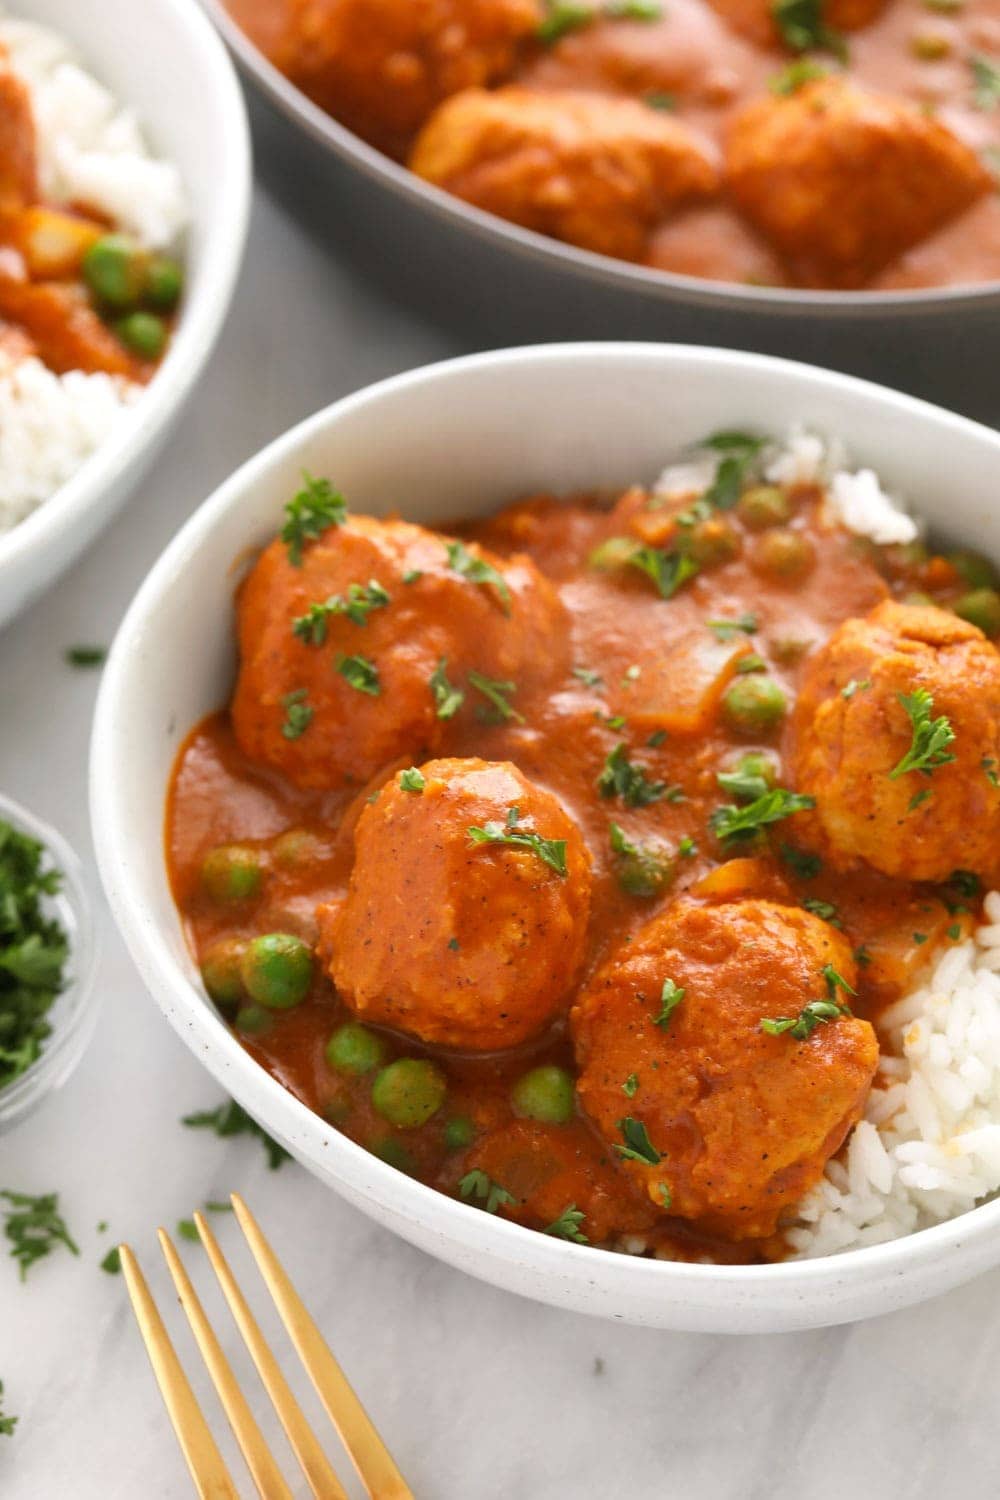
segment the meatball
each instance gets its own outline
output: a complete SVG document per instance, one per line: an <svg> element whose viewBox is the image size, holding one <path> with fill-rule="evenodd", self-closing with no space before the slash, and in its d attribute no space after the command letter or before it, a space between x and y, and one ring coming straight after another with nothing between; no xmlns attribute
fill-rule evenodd
<svg viewBox="0 0 1000 1500"><path fill-rule="evenodd" d="M775 20L773 0L709 0L713 7L731 28L758 46L780 46L784 39L782 33ZM829 0L822 8L824 26L834 32L857 30L871 24L886 7L888 0Z"/></svg>
<svg viewBox="0 0 1000 1500"><path fill-rule="evenodd" d="M792 275L800 284L844 288L860 287L887 264L960 213L991 187L992 179L974 152L935 120L907 102L861 90L841 80L829 79L809 83L787 97L765 97L748 105L733 122L727 145L727 177L735 204L786 259Z"/></svg>
<svg viewBox="0 0 1000 1500"><path fill-rule="evenodd" d="M845 1000L834 974L852 986L856 970L844 936L808 912L760 899L705 907L684 899L653 920L614 956L584 989L570 1016L580 1067L577 1096L586 1112L623 1159L624 1169L644 1184L651 1200L666 1210L736 1239L767 1236L816 1181L862 1110L879 1059L876 1039L870 1024L841 1013L774 1036L761 1028L763 1019L797 1021L811 1003Z"/></svg>
<svg viewBox="0 0 1000 1500"><path fill-rule="evenodd" d="M540 0L284 0L285 20L266 50L281 71L346 126L391 155L403 159L414 135L439 101L465 88L498 82L511 73L521 44L534 35L544 12Z"/></svg>
<svg viewBox="0 0 1000 1500"><path fill-rule="evenodd" d="M410 164L415 173L473 204L523 226L599 253L635 261L643 256L651 231L681 203L713 193L718 185L718 170L705 145L687 127L640 103L581 93L542 93L511 86L493 93L471 89L444 103L432 117L417 140Z"/></svg>
<svg viewBox="0 0 1000 1500"><path fill-rule="evenodd" d="M513 1047L540 1032L560 1013L584 954L590 901L590 858L577 827L552 795L528 781L512 764L445 758L395 777L362 813L355 834L355 862L345 901L320 911L321 944L335 985L347 1005L363 1020L394 1027L430 1043L477 1051Z"/></svg>
<svg viewBox="0 0 1000 1500"><path fill-rule="evenodd" d="M811 819L829 863L842 870L865 863L891 877L942 882L958 867L990 876L1000 865L1000 794L990 773L1000 766L1000 653L976 627L936 607L883 603L864 619L850 619L807 661L792 724L791 773L798 790L817 799ZM925 719L947 718L955 739L937 750L949 758L921 769L897 770L916 738L911 713L919 713L917 695L926 693Z"/></svg>
<svg viewBox="0 0 1000 1500"><path fill-rule="evenodd" d="M241 589L238 601L240 669L231 712L236 738L247 756L278 768L300 787L332 789L360 785L400 757L418 758L437 749L458 707L467 668L523 690L531 673L560 665L562 609L551 586L526 557L503 560L404 522L353 517L309 544L296 567L281 540L267 547ZM538 641L547 642L546 662L539 662Z"/></svg>

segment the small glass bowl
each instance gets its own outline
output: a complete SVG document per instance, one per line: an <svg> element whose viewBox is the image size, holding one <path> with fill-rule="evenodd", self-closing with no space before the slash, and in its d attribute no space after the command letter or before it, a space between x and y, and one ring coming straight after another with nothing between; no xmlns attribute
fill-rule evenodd
<svg viewBox="0 0 1000 1500"><path fill-rule="evenodd" d="M69 946L62 992L57 996L46 1018L52 1029L37 1060L21 1076L0 1090L0 1133L4 1133L31 1113L51 1092L64 1084L78 1063L92 1035L99 1009L99 995L94 986L100 949L92 902L83 867L73 850L56 830L0 793L0 818L45 846L49 863L62 873L61 889L43 902L46 912L59 921L66 933Z"/></svg>

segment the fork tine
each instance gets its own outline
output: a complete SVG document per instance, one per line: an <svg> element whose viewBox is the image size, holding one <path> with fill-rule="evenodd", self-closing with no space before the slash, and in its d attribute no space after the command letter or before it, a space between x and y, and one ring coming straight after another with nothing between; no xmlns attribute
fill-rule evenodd
<svg viewBox="0 0 1000 1500"><path fill-rule="evenodd" d="M162 1395L200 1500L240 1500L238 1492L198 1405L134 1254L126 1244L119 1245L120 1261L135 1315Z"/></svg>
<svg viewBox="0 0 1000 1500"><path fill-rule="evenodd" d="M304 1473L317 1500L349 1500L286 1381L240 1289L211 1229L200 1212L195 1212L193 1217L206 1252L234 1318Z"/></svg>
<svg viewBox="0 0 1000 1500"><path fill-rule="evenodd" d="M264 1439L200 1302L184 1266L167 1232L160 1227L158 1238L182 1306L229 1422L262 1500L292 1500L292 1493L284 1479Z"/></svg>
<svg viewBox="0 0 1000 1500"><path fill-rule="evenodd" d="M295 1290L288 1276L243 1199L234 1193L231 1198L238 1221L246 1237L259 1269L294 1345L372 1500L413 1500L412 1493L339 1365Z"/></svg>

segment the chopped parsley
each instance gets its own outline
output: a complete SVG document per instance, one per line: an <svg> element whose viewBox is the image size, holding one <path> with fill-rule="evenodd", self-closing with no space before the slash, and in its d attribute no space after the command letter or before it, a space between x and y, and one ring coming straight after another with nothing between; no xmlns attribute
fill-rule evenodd
<svg viewBox="0 0 1000 1500"><path fill-rule="evenodd" d="M810 796L791 792L783 788L773 788L745 806L728 805L719 808L710 816L710 827L718 839L726 845L736 844L752 839L760 829L801 811L815 807L815 799Z"/></svg>
<svg viewBox="0 0 1000 1500"><path fill-rule="evenodd" d="M292 628L293 634L310 645L321 646L326 642L329 617L333 615L343 615L356 625L365 626L372 611L386 606L391 602L389 594L377 580L373 579L366 586L354 582L349 585L346 599L340 595L332 596L322 603L312 603L305 614L294 618Z"/></svg>
<svg viewBox="0 0 1000 1500"><path fill-rule="evenodd" d="M761 1018L760 1029L770 1036L778 1036L788 1033L796 1040L806 1040L819 1025L826 1024L842 1015L849 1013L845 1007L832 1000L813 1000L804 1006L797 1017Z"/></svg>
<svg viewBox="0 0 1000 1500"><path fill-rule="evenodd" d="M401 581L406 585L410 585L418 581L423 577L423 570L415 568L409 568L402 575Z"/></svg>
<svg viewBox="0 0 1000 1500"><path fill-rule="evenodd" d="M213 1110L197 1112L182 1118L182 1124L191 1128L205 1128L213 1130L221 1139L247 1133L260 1139L268 1156L268 1165L271 1170L278 1170L286 1160L291 1159L289 1152L269 1135L235 1100L229 1100Z"/></svg>
<svg viewBox="0 0 1000 1500"><path fill-rule="evenodd" d="M673 1013L683 1000L687 989L677 985L672 979L666 978L663 983L660 997L661 1007L660 1012L654 1019L652 1023L664 1029L667 1028Z"/></svg>
<svg viewBox="0 0 1000 1500"><path fill-rule="evenodd" d="M925 944L928 939L928 935L924 933L916 931L912 933L912 939L917 946Z"/></svg>
<svg viewBox="0 0 1000 1500"><path fill-rule="evenodd" d="M930 788L924 788L913 795L910 800L906 811L910 812L914 811L927 801L932 798L933 794Z"/></svg>
<svg viewBox="0 0 1000 1500"><path fill-rule="evenodd" d="M281 728L282 735L289 740L294 740L300 737L313 721L315 709L307 703L308 690L302 687L283 696L280 702L285 712L285 718Z"/></svg>
<svg viewBox="0 0 1000 1500"><path fill-rule="evenodd" d="M706 621L707 628L713 633L720 642L727 642L736 638L740 633L753 634L759 629L759 623L757 617L751 614L744 614L733 619L721 618Z"/></svg>
<svg viewBox="0 0 1000 1500"><path fill-rule="evenodd" d="M1000 787L1000 775L998 775L997 762L995 758L988 756L983 756L980 763L981 768L990 784L994 787Z"/></svg>
<svg viewBox="0 0 1000 1500"><path fill-rule="evenodd" d="M562 1212L559 1217L544 1229L545 1234L583 1244L589 1244L589 1238L582 1232L581 1227L585 1218L584 1212L576 1208L575 1204L570 1203Z"/></svg>
<svg viewBox="0 0 1000 1500"><path fill-rule="evenodd" d="M981 889L981 883L979 878L974 872L963 869L956 869L950 875L946 884L954 888L958 894L968 899L974 899L979 896Z"/></svg>
<svg viewBox="0 0 1000 1500"><path fill-rule="evenodd" d="M517 827L520 817L519 807L513 806L508 809L505 824L490 820L483 827L471 826L466 829L472 844L493 844L527 849L563 879L568 875L566 860L566 840L545 839L537 833L520 831Z"/></svg>
<svg viewBox="0 0 1000 1500"><path fill-rule="evenodd" d="M495 1214L500 1206L515 1203L515 1197L481 1170L475 1167L460 1179L458 1186L461 1197L466 1200L479 1199L487 1213Z"/></svg>
<svg viewBox="0 0 1000 1500"><path fill-rule="evenodd" d="M644 1123L631 1117L625 1117L620 1121L618 1126L624 1141L623 1145L615 1145L613 1149L622 1159L635 1161L645 1165L656 1165L662 1160L662 1154L655 1149L651 1143Z"/></svg>
<svg viewBox="0 0 1000 1500"><path fill-rule="evenodd" d="M199 1236L196 1224L192 1219L182 1219L177 1222L176 1230L180 1237L191 1242L198 1242Z"/></svg>
<svg viewBox="0 0 1000 1500"><path fill-rule="evenodd" d="M301 566L305 542L320 536L331 527L345 524L347 517L347 502L340 493L334 490L327 479L317 479L304 471L302 488L285 507L286 519L280 534L281 541L285 543L290 563L296 567Z"/></svg>
<svg viewBox="0 0 1000 1500"><path fill-rule="evenodd" d="M678 847L678 854L684 858L689 858L695 856L698 851L698 847L695 841L689 836L684 836L680 841Z"/></svg>
<svg viewBox="0 0 1000 1500"><path fill-rule="evenodd" d="M410 767L402 772L400 776L400 788L408 793L421 794L426 786L426 779L418 768Z"/></svg>
<svg viewBox="0 0 1000 1500"><path fill-rule="evenodd" d="M756 767L761 757L744 756L734 771L717 773L716 779L719 787L738 800L752 802L766 795L771 788L771 784L763 770Z"/></svg>
<svg viewBox="0 0 1000 1500"><path fill-rule="evenodd" d="M574 667L571 674L586 686L596 689L604 687L604 680L600 673L585 667Z"/></svg>
<svg viewBox="0 0 1000 1500"><path fill-rule="evenodd" d="M802 57L790 63L768 81L768 86L771 93L780 97L791 96L807 83L828 76L831 71L828 67L812 58Z"/></svg>
<svg viewBox="0 0 1000 1500"><path fill-rule="evenodd" d="M821 973L827 985L828 995L831 1000L835 999L838 990L850 996L856 995L856 991L830 963L822 968Z"/></svg>
<svg viewBox="0 0 1000 1500"><path fill-rule="evenodd" d="M100 1269L108 1274L114 1275L121 1273L121 1260L119 1247L116 1246L109 1250L100 1262Z"/></svg>
<svg viewBox="0 0 1000 1500"><path fill-rule="evenodd" d="M43 844L0 819L0 1089L15 1081L36 1061L51 1030L46 1017L63 984L63 972L68 953L68 938L60 923L45 913L45 899L59 892L62 875L52 867Z"/></svg>
<svg viewBox="0 0 1000 1500"><path fill-rule="evenodd" d="M808 880L815 879L822 871L822 860L814 854L801 851L786 843L782 843L779 847L780 856L799 879Z"/></svg>
<svg viewBox="0 0 1000 1500"><path fill-rule="evenodd" d="M661 1204L665 1211L669 1211L672 1206L672 1193L668 1184L660 1181L657 1185L657 1193L660 1199Z"/></svg>
<svg viewBox="0 0 1000 1500"><path fill-rule="evenodd" d="M850 700L858 691L867 691L872 687L872 683L870 679L851 679L844 687L841 691L841 696L846 700Z"/></svg>
<svg viewBox="0 0 1000 1500"><path fill-rule="evenodd" d="M50 1254L61 1244L75 1255L79 1255L79 1249L70 1234L65 1221L58 1210L58 1194L54 1193L34 1196L9 1190L0 1191L0 1197L10 1206L0 1209L5 1217L5 1235L11 1246L10 1254L18 1263L21 1281L25 1280L30 1267Z"/></svg>
<svg viewBox="0 0 1000 1500"><path fill-rule="evenodd" d="M336 662L336 669L355 690L370 696L378 696L381 691L378 669L373 661L361 655L348 656L340 655Z"/></svg>
<svg viewBox="0 0 1000 1500"><path fill-rule="evenodd" d="M804 909L832 926L839 928L842 926L837 907L832 903L819 899L820 898L805 898L801 904Z"/></svg>
<svg viewBox="0 0 1000 1500"><path fill-rule="evenodd" d="M774 0L771 9L772 16L785 44L795 52L805 52L815 49L828 51L844 62L847 56L846 44L842 34L826 25L823 16L823 0Z"/></svg>
<svg viewBox="0 0 1000 1500"><path fill-rule="evenodd" d="M0 1409L0 1435L8 1436L12 1436L18 1420L17 1416L7 1416ZM0 1402L3 1398L3 1382L0 1380Z"/></svg>
<svg viewBox="0 0 1000 1500"><path fill-rule="evenodd" d="M511 598L509 586L501 573L491 564L483 558L476 556L460 541L446 543L446 548L449 566L473 584L492 588L499 599L504 613L510 614Z"/></svg>
<svg viewBox="0 0 1000 1500"><path fill-rule="evenodd" d="M667 731L661 729L650 734L646 741L647 748L658 748L667 740L668 736Z"/></svg>
<svg viewBox="0 0 1000 1500"><path fill-rule="evenodd" d="M492 708L484 713L490 722L511 721L523 724L525 721L522 715L513 708L507 699L517 691L517 684L512 681L500 681L490 679L475 671L470 671L468 675L469 685L487 699Z"/></svg>
<svg viewBox="0 0 1000 1500"><path fill-rule="evenodd" d="M639 1087L639 1080L637 1074L631 1073L626 1079L622 1086L622 1092L630 1099L634 1097Z"/></svg>
<svg viewBox="0 0 1000 1500"><path fill-rule="evenodd" d="M711 435L703 445L722 455L713 481L702 496L706 503L719 510L733 509L739 499L744 483L753 464L764 444L764 440L740 431L724 431Z"/></svg>
<svg viewBox="0 0 1000 1500"><path fill-rule="evenodd" d="M651 579L663 599L670 600L684 584L699 572L699 563L687 553L648 546L639 546L626 559L628 565L637 569Z"/></svg>
<svg viewBox="0 0 1000 1500"><path fill-rule="evenodd" d="M972 54L968 59L973 81L973 101L976 108L983 111L990 111L1000 105L1000 66L981 54Z"/></svg>
<svg viewBox="0 0 1000 1500"><path fill-rule="evenodd" d="M918 687L912 695L898 694L897 698L909 718L912 730L912 742L909 750L889 773L890 780L915 771L929 776L939 766L955 761L955 756L948 748L956 738L948 717L942 716L932 720L933 700L931 692Z"/></svg>
<svg viewBox="0 0 1000 1500"><path fill-rule="evenodd" d="M552 45L567 35L591 24L600 17L648 22L659 19L662 14L661 0L601 0L545 0L545 13L536 31L537 39L546 45Z"/></svg>
<svg viewBox="0 0 1000 1500"><path fill-rule="evenodd" d="M655 110L666 112L671 112L677 109L677 100L676 95L670 92L661 90L654 90L643 95L642 102L648 107Z"/></svg>
<svg viewBox="0 0 1000 1500"><path fill-rule="evenodd" d="M946 936L953 941L958 941L962 934L962 929L959 923L953 923L947 930Z"/></svg>
<svg viewBox="0 0 1000 1500"><path fill-rule="evenodd" d="M610 752L595 784L600 794L604 798L620 797L626 807L634 808L641 807L663 800L676 801L679 796L679 788L669 787L666 783L650 779L646 774L647 768L628 761L626 744L623 740Z"/></svg>
<svg viewBox="0 0 1000 1500"><path fill-rule="evenodd" d="M452 685L447 678L447 658L442 658L428 682L436 705L436 716L443 720L450 720L462 705L465 697L464 691Z"/></svg>
<svg viewBox="0 0 1000 1500"><path fill-rule="evenodd" d="M102 666L107 659L108 647L97 645L74 645L65 651L64 655L66 663L75 668L93 668Z"/></svg>
<svg viewBox="0 0 1000 1500"><path fill-rule="evenodd" d="M617 824L611 823L608 828L612 851L621 857L617 873L620 886L630 895L647 898L655 897L663 891L675 875L674 862L665 847L657 844L637 844L631 841Z"/></svg>

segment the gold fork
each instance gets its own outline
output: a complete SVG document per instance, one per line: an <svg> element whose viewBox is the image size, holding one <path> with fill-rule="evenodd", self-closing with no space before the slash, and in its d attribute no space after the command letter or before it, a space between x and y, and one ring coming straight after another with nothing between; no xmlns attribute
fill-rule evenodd
<svg viewBox="0 0 1000 1500"><path fill-rule="evenodd" d="M253 1216L239 1195L230 1196L235 1215L290 1338L367 1491L372 1500L413 1500L413 1495ZM204 1500L239 1500L239 1493L190 1386L134 1254L126 1244L119 1246L121 1263L134 1311L163 1397L197 1492ZM344 1489L286 1381L206 1220L196 1211L193 1221L233 1316L316 1500L348 1500ZM237 1442L262 1500L292 1500L292 1493L266 1443L169 1235L160 1227L158 1237L182 1305Z"/></svg>

